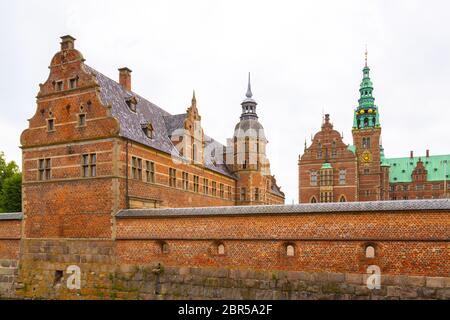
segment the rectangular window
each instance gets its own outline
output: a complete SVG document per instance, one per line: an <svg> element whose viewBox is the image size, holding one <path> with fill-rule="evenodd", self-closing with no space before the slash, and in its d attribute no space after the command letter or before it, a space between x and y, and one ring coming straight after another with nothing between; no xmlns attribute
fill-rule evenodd
<svg viewBox="0 0 450 320"><path fill-rule="evenodd" d="M224 185L221 183L219 186L220 197L223 198L224 198Z"/></svg>
<svg viewBox="0 0 450 320"><path fill-rule="evenodd" d="M154 183L155 181L155 169L154 162L150 161L146 161L146 181L150 183Z"/></svg>
<svg viewBox="0 0 450 320"><path fill-rule="evenodd" d="M85 154L83 155L82 156L82 176L85 177L95 177L96 175L96 154Z"/></svg>
<svg viewBox="0 0 450 320"><path fill-rule="evenodd" d="M432 187L433 190L440 190L441 188L441 184L433 184Z"/></svg>
<svg viewBox="0 0 450 320"><path fill-rule="evenodd" d="M176 187L176 169L170 168L169 169L169 186L172 187Z"/></svg>
<svg viewBox="0 0 450 320"><path fill-rule="evenodd" d="M86 154L82 156L82 165L83 177L88 177L89 175L89 156L90 155Z"/></svg>
<svg viewBox="0 0 450 320"><path fill-rule="evenodd" d="M38 172L39 172L38 176L39 180L43 181L44 180L50 180L51 178L51 160L50 158L46 158L44 159L39 159L38 162Z"/></svg>
<svg viewBox="0 0 450 320"><path fill-rule="evenodd" d="M214 180L212 183L212 191L211 189L212 193L212 196L216 196L217 194L217 190L216 183Z"/></svg>
<svg viewBox="0 0 450 320"><path fill-rule="evenodd" d="M332 192L321 192L320 195L320 202L326 203L331 202L333 202L333 196Z"/></svg>
<svg viewBox="0 0 450 320"><path fill-rule="evenodd" d="M231 201L232 197L232 191L231 186L227 186L227 195L228 199L230 199Z"/></svg>
<svg viewBox="0 0 450 320"><path fill-rule="evenodd" d="M366 168L364 168L363 172L365 173L363 174L367 174L366 175L370 173L370 169Z"/></svg>
<svg viewBox="0 0 450 320"><path fill-rule="evenodd" d="M132 168L132 179L137 179L137 159L136 157L132 157L131 170Z"/></svg>
<svg viewBox="0 0 450 320"><path fill-rule="evenodd" d="M345 169L341 169L339 172L339 184L341 185L345 185L346 183L346 171Z"/></svg>
<svg viewBox="0 0 450 320"><path fill-rule="evenodd" d="M137 180L142 180L142 158L132 157L132 179Z"/></svg>
<svg viewBox="0 0 450 320"><path fill-rule="evenodd" d="M183 172L182 175L182 185L184 190L188 190L189 188L189 174L187 172Z"/></svg>
<svg viewBox="0 0 450 320"><path fill-rule="evenodd" d="M317 186L317 179L318 175L316 171L312 171L311 173L310 171L310 185L313 186Z"/></svg>
<svg viewBox="0 0 450 320"><path fill-rule="evenodd" d="M79 114L78 117L78 125L81 126L85 126L86 124L86 114Z"/></svg>
<svg viewBox="0 0 450 320"><path fill-rule="evenodd" d="M199 192L199 176L194 175L193 180L194 192Z"/></svg>
<svg viewBox="0 0 450 320"><path fill-rule="evenodd" d="M370 137L363 137L362 143L362 147L366 149L369 149L370 147Z"/></svg>
<svg viewBox="0 0 450 320"><path fill-rule="evenodd" d="M203 180L203 192L204 194L208 194L209 192L209 180L205 178Z"/></svg>
<svg viewBox="0 0 450 320"><path fill-rule="evenodd" d="M55 120L53 119L47 119L47 129L50 133L50 131L54 131L55 129L55 125L54 127Z"/></svg>
<svg viewBox="0 0 450 320"><path fill-rule="evenodd" d="M240 191L240 200L242 201L246 201L246 188L241 188Z"/></svg>
<svg viewBox="0 0 450 320"><path fill-rule="evenodd" d="M254 193L254 199L255 201L259 201L260 199L260 195L259 188L255 188Z"/></svg>
<svg viewBox="0 0 450 320"><path fill-rule="evenodd" d="M61 81L57 81L55 87L56 91L63 91L64 87L62 79Z"/></svg>
<svg viewBox="0 0 450 320"><path fill-rule="evenodd" d="M403 191L408 191L409 187L408 185L403 185Z"/></svg>
<svg viewBox="0 0 450 320"><path fill-rule="evenodd" d="M78 79L76 78L72 78L74 79L70 79L69 82L70 89L74 89L76 88L78 84Z"/></svg>
<svg viewBox="0 0 450 320"><path fill-rule="evenodd" d="M333 171L331 170L321 170L320 177L320 185L323 186L331 186L333 183Z"/></svg>

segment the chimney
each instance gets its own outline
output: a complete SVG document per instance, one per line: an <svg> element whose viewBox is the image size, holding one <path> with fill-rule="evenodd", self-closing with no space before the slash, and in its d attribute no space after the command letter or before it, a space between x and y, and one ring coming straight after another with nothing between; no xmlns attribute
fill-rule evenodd
<svg viewBox="0 0 450 320"><path fill-rule="evenodd" d="M62 40L60 44L61 44L61 51L65 50L74 49L74 43L76 39L73 37L69 35L66 35L61 37Z"/></svg>
<svg viewBox="0 0 450 320"><path fill-rule="evenodd" d="M126 67L125 67L118 69L119 71L119 82L126 90L131 91L131 72L133 71Z"/></svg>
<svg viewBox="0 0 450 320"><path fill-rule="evenodd" d="M426 156L428 159L430 155L429 150L428 148L426 151Z"/></svg>
<svg viewBox="0 0 450 320"><path fill-rule="evenodd" d="M410 157L412 160L413 156L414 158L413 151L410 151Z"/></svg>

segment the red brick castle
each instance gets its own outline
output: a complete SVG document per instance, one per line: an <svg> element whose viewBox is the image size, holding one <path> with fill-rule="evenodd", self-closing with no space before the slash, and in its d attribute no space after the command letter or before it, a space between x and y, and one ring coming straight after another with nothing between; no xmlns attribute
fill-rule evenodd
<svg viewBox="0 0 450 320"><path fill-rule="evenodd" d="M369 75L370 69L367 64L367 51L366 53L366 63L363 69L363 79L360 86L360 95L359 104L354 113L354 121L352 130L353 144L349 146L343 142L343 137L338 131L334 130L328 114L324 118L321 130L314 137L310 146L305 145L304 153L299 158L299 199L301 203L363 201L449 198L450 155L436 156L430 156L429 151L422 157L414 157L412 152L408 158L386 158L381 141L381 129L378 106L374 104L375 99L373 93L374 87Z"/></svg>
<svg viewBox="0 0 450 320"><path fill-rule="evenodd" d="M131 69L119 68L119 82L112 80L87 65L83 56L74 46L75 39L70 36L63 36L60 49L51 60L49 78L41 85L37 98L37 111L29 121L29 128L23 132L21 139L23 154L23 181L24 209L28 216L26 232L29 236L48 235L74 237L82 235L92 237L110 237L115 228L110 221L112 215L121 209L132 208L225 206L239 205L284 204L284 196L270 172L270 165L265 156L266 140L263 127L259 122L249 80L246 98L242 103L242 116L227 147L203 133L195 92L186 113L172 115L132 91L131 84ZM43 214L49 210L53 211L51 215ZM76 214L76 223L72 223Z"/></svg>

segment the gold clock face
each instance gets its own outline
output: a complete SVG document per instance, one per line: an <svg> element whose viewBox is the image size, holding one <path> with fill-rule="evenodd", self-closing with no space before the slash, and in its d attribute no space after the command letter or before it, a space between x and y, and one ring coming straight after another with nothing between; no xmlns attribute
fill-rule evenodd
<svg viewBox="0 0 450 320"><path fill-rule="evenodd" d="M363 152L361 156L361 160L366 163L368 163L372 161L372 156L370 152L370 151L367 150Z"/></svg>

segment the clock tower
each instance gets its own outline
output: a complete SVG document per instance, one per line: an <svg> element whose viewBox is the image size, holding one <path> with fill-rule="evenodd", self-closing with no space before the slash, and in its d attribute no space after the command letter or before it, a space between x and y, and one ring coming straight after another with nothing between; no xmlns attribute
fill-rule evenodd
<svg viewBox="0 0 450 320"><path fill-rule="evenodd" d="M360 94L359 104L354 113L354 120L352 132L353 138L353 142L356 152L358 167L358 195L359 201L373 201L382 200L384 197L382 193L382 178L383 174L381 164L381 130L378 107L374 104L373 89L373 84L370 78L370 69L367 63L367 50L365 56L365 66L363 69L363 78L359 88Z"/></svg>

